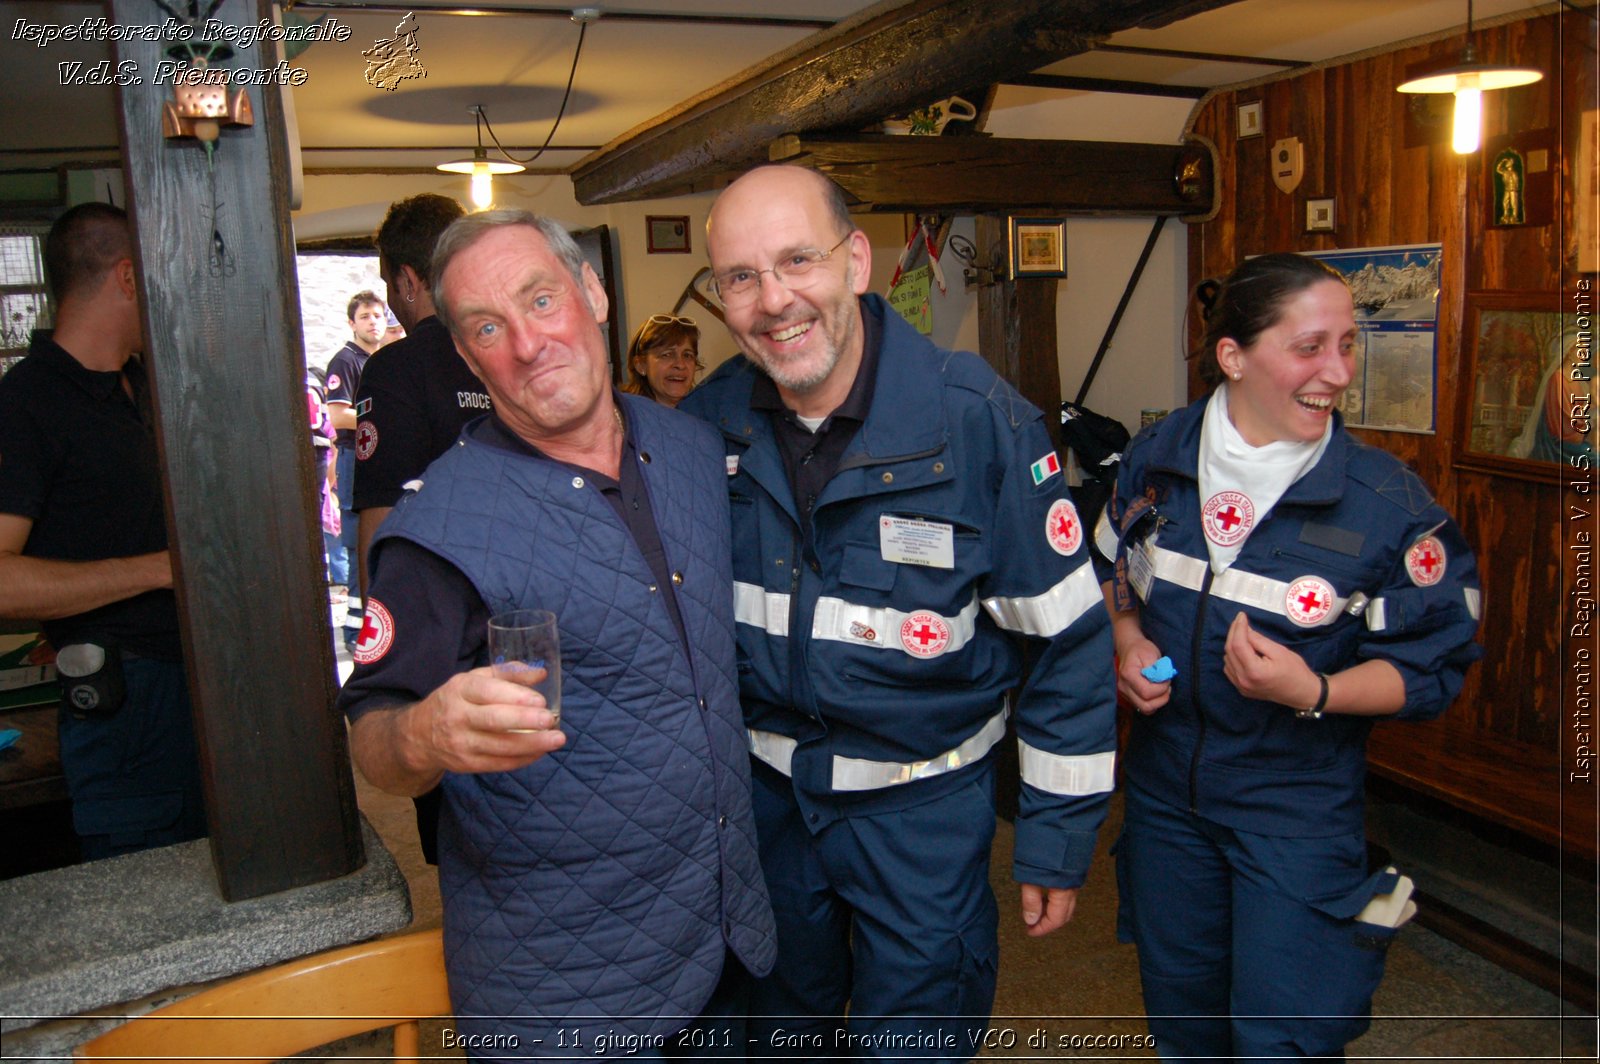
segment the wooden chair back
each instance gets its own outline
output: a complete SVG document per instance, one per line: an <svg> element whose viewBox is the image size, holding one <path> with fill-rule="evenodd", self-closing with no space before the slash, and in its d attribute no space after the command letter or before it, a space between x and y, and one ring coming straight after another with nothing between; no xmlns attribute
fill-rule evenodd
<svg viewBox="0 0 1600 1064"><path fill-rule="evenodd" d="M364 943L314 955L236 978L127 1022L77 1048L76 1058L105 1061L161 1055L195 1061L270 1062L337 1040L384 1027L394 1028L396 1060L418 1057L419 1019L451 1015L444 966L441 933L438 929Z"/></svg>

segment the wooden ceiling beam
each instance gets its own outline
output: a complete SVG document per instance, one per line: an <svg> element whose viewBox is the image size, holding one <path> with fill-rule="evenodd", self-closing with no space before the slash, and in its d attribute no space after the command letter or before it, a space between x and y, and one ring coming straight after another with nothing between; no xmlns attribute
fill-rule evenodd
<svg viewBox="0 0 1600 1064"><path fill-rule="evenodd" d="M870 134L844 138L785 136L772 143L768 160L811 166L835 180L864 210L930 213L1013 213L1027 211L1055 214L1199 216L1209 213L1214 203L1216 162L1210 148L1198 141L1178 145L995 138L976 136L895 136Z"/></svg>
<svg viewBox="0 0 1600 1064"><path fill-rule="evenodd" d="M1022 74L1091 48L1122 29L1163 23L1228 4L1234 0L1006 0L884 0L634 129L578 163L573 171L576 198L586 205L664 197L715 188L765 157L768 144L784 134L858 129L977 84L988 84Z"/></svg>

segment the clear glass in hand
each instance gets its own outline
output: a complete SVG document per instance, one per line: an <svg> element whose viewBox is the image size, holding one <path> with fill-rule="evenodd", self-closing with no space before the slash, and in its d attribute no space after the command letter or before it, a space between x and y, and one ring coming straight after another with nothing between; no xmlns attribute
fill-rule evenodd
<svg viewBox="0 0 1600 1064"><path fill-rule="evenodd" d="M490 664L496 676L530 687L542 695L550 712L559 726L560 711L561 665L557 620L554 613L544 610L516 610L492 616L488 622L487 633Z"/></svg>

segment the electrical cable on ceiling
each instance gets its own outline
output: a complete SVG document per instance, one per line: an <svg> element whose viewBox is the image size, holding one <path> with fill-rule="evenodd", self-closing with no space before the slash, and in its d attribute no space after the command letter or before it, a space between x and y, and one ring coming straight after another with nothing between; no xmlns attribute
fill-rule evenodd
<svg viewBox="0 0 1600 1064"><path fill-rule="evenodd" d="M533 155L525 159L516 158L506 151L499 141L486 115L480 114L484 125L497 149L508 160L519 164L526 165L538 159L546 150L552 142L561 122L571 97L572 89L588 26L589 19L580 20L580 32L563 98L552 126L544 142Z"/></svg>

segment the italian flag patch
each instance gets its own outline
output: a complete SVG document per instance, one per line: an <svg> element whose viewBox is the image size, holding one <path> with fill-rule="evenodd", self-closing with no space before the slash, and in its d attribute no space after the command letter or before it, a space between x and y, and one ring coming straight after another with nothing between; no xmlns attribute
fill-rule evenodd
<svg viewBox="0 0 1600 1064"><path fill-rule="evenodd" d="M1033 463L1030 467L1033 482L1036 486L1042 484L1051 477L1060 473L1061 469L1057 454L1052 451Z"/></svg>

